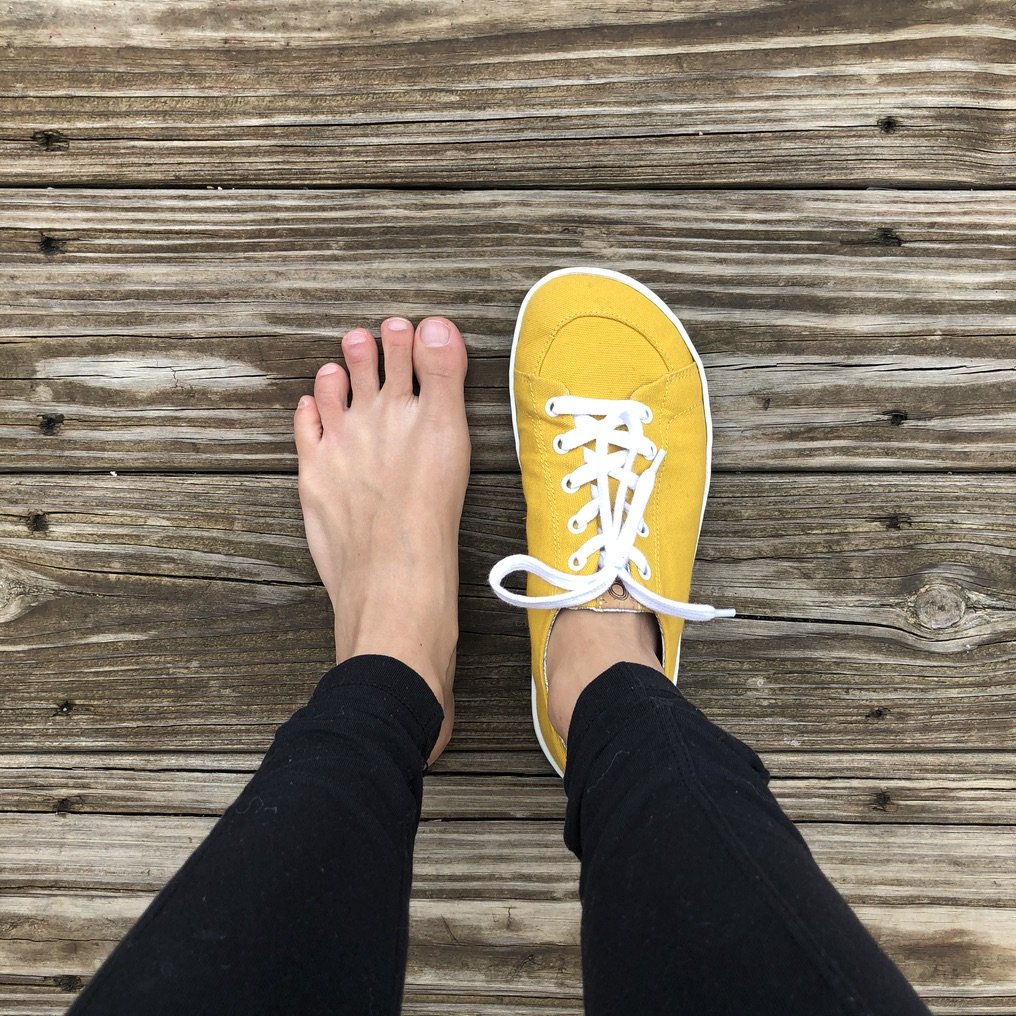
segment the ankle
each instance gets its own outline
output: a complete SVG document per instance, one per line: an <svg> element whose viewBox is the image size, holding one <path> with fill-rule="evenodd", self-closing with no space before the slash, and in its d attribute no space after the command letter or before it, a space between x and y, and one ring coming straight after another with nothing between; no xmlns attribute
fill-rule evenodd
<svg viewBox="0 0 1016 1016"><path fill-rule="evenodd" d="M658 623L651 613L611 612L566 609L560 612L553 627L547 653L548 707L551 722L562 738L566 740L574 707L582 691L601 674L619 662L635 663L655 668L662 673L663 668L657 655Z"/></svg>
<svg viewBox="0 0 1016 1016"><path fill-rule="evenodd" d="M340 663L355 656L370 655L388 656L404 664L417 673L429 687L443 711L448 714L450 702L451 666L440 651L422 639L404 638L386 631L376 632L369 628L358 632L352 638L341 635L336 625L336 662Z"/></svg>

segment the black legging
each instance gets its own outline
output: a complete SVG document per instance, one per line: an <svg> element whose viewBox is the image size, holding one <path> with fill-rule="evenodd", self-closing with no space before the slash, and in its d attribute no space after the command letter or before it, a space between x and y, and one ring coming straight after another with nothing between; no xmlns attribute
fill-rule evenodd
<svg viewBox="0 0 1016 1016"><path fill-rule="evenodd" d="M640 666L620 663L584 690L574 712L569 741L565 843L581 859L582 947L586 1012L592 1016L652 1016L656 1014L820 1016L909 1016L929 1011L819 870L803 841L767 789L768 774L753 751L712 724L659 673ZM412 853L420 813L423 770L443 718L433 695L417 673L388 656L362 656L338 665L324 676L309 703L281 727L260 769L236 801L111 955L71 1009L73 1016L396 1014L400 1010L406 961Z"/></svg>

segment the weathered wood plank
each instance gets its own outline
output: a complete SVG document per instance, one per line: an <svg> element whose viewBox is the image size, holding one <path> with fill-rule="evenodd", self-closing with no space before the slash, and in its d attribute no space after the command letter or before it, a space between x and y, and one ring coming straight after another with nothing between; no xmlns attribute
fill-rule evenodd
<svg viewBox="0 0 1016 1016"><path fill-rule="evenodd" d="M557 1016L583 1016L582 1002L576 999L547 999L505 995L487 996L448 994L441 992L418 992L410 990L405 996L402 1011L405 1016L530 1016L546 1014ZM19 983L17 987L0 987L0 1000L5 1016L62 1016L75 996L47 986L30 987ZM1016 1012L1016 995L986 997L963 993L952 996L946 995L924 996L933 1013L951 1016L1014 1016Z"/></svg>
<svg viewBox="0 0 1016 1016"><path fill-rule="evenodd" d="M375 326L386 313L447 313L462 323L473 358L467 389L476 469L515 469L506 391L508 351L516 309L528 285L551 268L586 263L624 269L656 287L682 315L707 363L714 414L717 469L1010 469L1016 453L1016 363L1009 339L1016 334L1016 197L1007 194L781 192L668 194L591 192L329 193L15 191L0 206L0 260L4 265L0 318L0 470L293 470L290 412L320 364L335 355L337 334L357 323Z"/></svg>
<svg viewBox="0 0 1016 1016"><path fill-rule="evenodd" d="M742 617L687 630L681 685L713 718L760 750L1010 749L1013 735L1013 555L1016 481L1010 476L785 475L716 477L700 551L695 594L705 601L736 604ZM6 749L264 749L276 727L300 704L329 663L331 621L303 541L294 482L287 477L127 476L7 476L0 481L0 627L5 693L0 708L0 726ZM486 572L495 559L522 546L522 505L513 479L475 476L464 515L457 732L452 746L460 750L518 750L518 733L529 729L528 649L524 615L500 605L485 587Z"/></svg>
<svg viewBox="0 0 1016 1016"><path fill-rule="evenodd" d="M417 991L410 988L403 999L402 1016L545 1016L583 1016L582 1002L577 999L547 999L506 995L488 996L454 994L441 991ZM41 979L11 978L9 985L0 980L0 1011L6 1016L63 1016L83 983L82 979L69 975L65 977ZM1003 1010L990 1010L997 1014Z"/></svg>
<svg viewBox="0 0 1016 1016"><path fill-rule="evenodd" d="M546 999L505 995L485 996L453 994L442 991L420 992L410 988L404 997L402 1011L403 1016L542 1016L547 1013L556 1016L583 1016L582 1002L577 999ZM0 1010L6 1016L62 1016L77 994L76 989L69 992L48 985L28 986L17 980L10 986L0 985ZM69 978L70 985L77 985L79 979Z"/></svg>
<svg viewBox="0 0 1016 1016"><path fill-rule="evenodd" d="M576 864L546 823L438 823L423 824L417 844L409 983L415 989L437 988L461 992L546 994L576 998L579 992L578 913L575 891ZM1009 995L1016 961L1016 867L1013 862L1016 828L850 826L822 823L801 826L820 864L922 991L935 995ZM0 938L0 984L24 977L68 986L92 971L162 883L211 826L208 818L12 815L0 828L3 934ZM27 857L24 842L34 844Z"/></svg>
<svg viewBox="0 0 1016 1016"><path fill-rule="evenodd" d="M28 183L485 186L587 184L681 187L709 185L1011 185L1013 151L1009 65L1013 29L1005 0L960 0L945 7L927 0L892 7L866 0L836 10L801 0L773 5L760 0L656 5L528 0L492 5L463 5L455 1L346 4L327 10L310 0L293 0L280 9L265 1L172 3L122 0L114 8L69 0L7 6L0 15L0 38L9 39L0 76L0 183Z"/></svg>
<svg viewBox="0 0 1016 1016"><path fill-rule="evenodd" d="M0 758L0 812L35 812L123 814L221 815L245 786L261 756L245 755L241 771L204 771L192 769L136 770L109 756L102 767L88 765L89 755L36 756L31 763L15 767ZM924 767L938 766L937 776L920 778L897 776L891 778L809 777L809 753L800 753L794 778L775 777L770 784L783 809L796 821L1016 825L1016 766L1008 776L957 776L950 773L948 760L930 751L923 759ZM483 775L442 775L439 771L426 781L423 819L563 820L565 800L559 778L550 774L527 776ZM192 765L200 766L200 756L195 756Z"/></svg>
<svg viewBox="0 0 1016 1016"><path fill-rule="evenodd" d="M539 992L543 997L574 998L580 997L579 908L576 901L414 900L411 909L411 946L407 985L410 995L436 989L462 994L476 991L478 1001L490 993ZM998 908L861 906L858 913L923 994L972 990L984 995L1005 989L1016 965L1016 909ZM6 893L0 899L5 930L0 942L0 984L29 977L73 987L83 984L149 902L152 893L73 892Z"/></svg>
<svg viewBox="0 0 1016 1016"><path fill-rule="evenodd" d="M763 751L766 766L776 779L835 779L880 780L903 779L925 781L937 778L970 777L986 780L1009 780L1016 771L1016 751L935 750L931 751ZM74 769L85 773L106 770L161 774L188 773L217 774L250 774L259 766L263 754L255 751L142 751L57 751L41 747L31 752L0 752L0 779L11 769ZM534 741L529 747L519 745L513 750L469 750L452 745L427 775L437 778L463 776L550 777L542 752Z"/></svg>
<svg viewBox="0 0 1016 1016"><path fill-rule="evenodd" d="M818 823L798 824L820 866L851 903L882 906L1016 907L1016 827ZM96 889L139 892L158 890L203 838L215 821L209 817L22 814L10 813L0 825L0 889L7 893L29 889ZM564 848L558 823L523 821L434 821L421 824L415 852L414 891L417 900L576 900L578 862Z"/></svg>

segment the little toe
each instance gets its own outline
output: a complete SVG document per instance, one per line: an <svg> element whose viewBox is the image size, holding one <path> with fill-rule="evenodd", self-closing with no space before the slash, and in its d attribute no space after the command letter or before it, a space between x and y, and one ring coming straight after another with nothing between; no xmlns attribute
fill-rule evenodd
<svg viewBox="0 0 1016 1016"><path fill-rule="evenodd" d="M381 323L381 339L384 352L385 372L384 391L396 395L408 396L412 394L413 358L413 327L411 322L402 317L392 317Z"/></svg>
<svg viewBox="0 0 1016 1016"><path fill-rule="evenodd" d="M455 398L460 405L464 396L464 384L467 362L467 356L464 342L458 328L445 317L430 317L423 320L417 328L413 350L413 361L415 372L420 384L420 396L422 400Z"/></svg>
<svg viewBox="0 0 1016 1016"><path fill-rule="evenodd" d="M310 396L302 396L299 401L294 416L294 435L298 453L301 456L308 453L320 441L322 434L322 427L321 418L314 398Z"/></svg>
<svg viewBox="0 0 1016 1016"><path fill-rule="evenodd" d="M377 343L372 333L367 328L356 328L345 334L342 341L342 349L351 382L353 403L357 400L371 399L379 391L378 358Z"/></svg>
<svg viewBox="0 0 1016 1016"><path fill-rule="evenodd" d="M349 400L349 379L345 371L339 364L332 362L323 365L316 375L314 387L314 400L321 427L326 430L338 425L341 415L346 411Z"/></svg>

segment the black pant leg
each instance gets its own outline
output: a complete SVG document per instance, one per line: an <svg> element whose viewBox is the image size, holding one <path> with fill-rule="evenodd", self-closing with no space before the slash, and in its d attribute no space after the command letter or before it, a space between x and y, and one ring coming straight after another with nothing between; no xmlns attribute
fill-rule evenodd
<svg viewBox="0 0 1016 1016"><path fill-rule="evenodd" d="M423 770L442 723L442 711L425 681L404 664L384 656L360 656L335 667L323 677L308 704L278 730L273 744L252 781L122 941L69 1011L69 1016L259 1016L399 1014L405 971L413 846L420 814Z"/></svg>
<svg viewBox="0 0 1016 1016"><path fill-rule="evenodd" d="M568 743L566 843L581 860L582 944L586 1012L591 1016L648 1016L683 1013L710 1016L927 1016L928 1009L818 868L802 838L768 791L768 774L754 752L707 720L660 672L633 664L619 664L601 675L579 696Z"/></svg>

